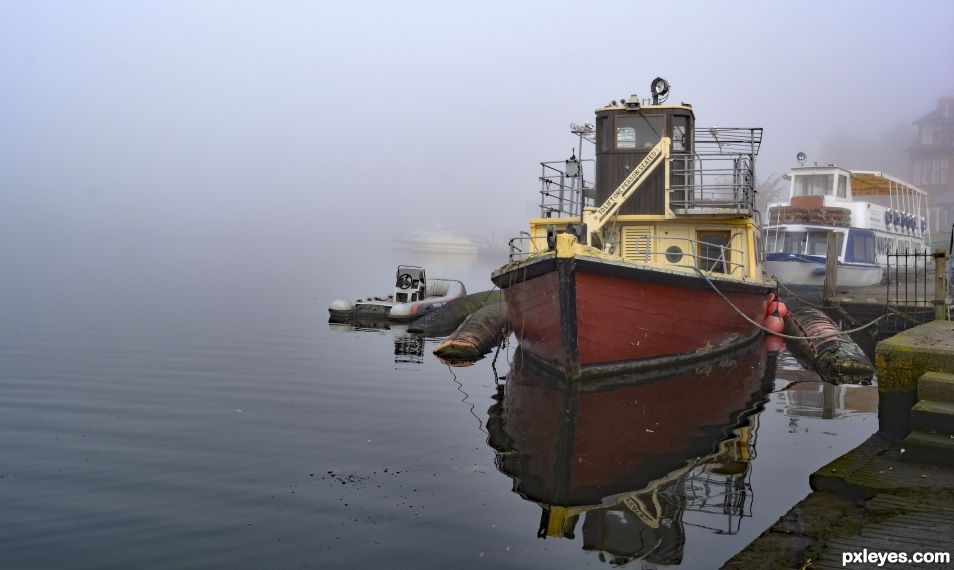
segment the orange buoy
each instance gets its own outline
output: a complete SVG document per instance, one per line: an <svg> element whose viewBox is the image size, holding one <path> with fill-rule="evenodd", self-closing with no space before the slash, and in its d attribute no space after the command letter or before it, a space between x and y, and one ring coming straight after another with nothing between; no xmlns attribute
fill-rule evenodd
<svg viewBox="0 0 954 570"><path fill-rule="evenodd" d="M777 336L771 335L766 335L763 340L763 345L768 352L778 352L785 348L785 340Z"/></svg>
<svg viewBox="0 0 954 570"><path fill-rule="evenodd" d="M763 321L763 326L770 331L774 333L781 333L784 329L784 322L782 318L777 315L773 314L765 317Z"/></svg>
<svg viewBox="0 0 954 570"><path fill-rule="evenodd" d="M767 310L767 315L772 315L777 312L780 317L785 318L788 313L787 307L782 301L778 300L769 303Z"/></svg>

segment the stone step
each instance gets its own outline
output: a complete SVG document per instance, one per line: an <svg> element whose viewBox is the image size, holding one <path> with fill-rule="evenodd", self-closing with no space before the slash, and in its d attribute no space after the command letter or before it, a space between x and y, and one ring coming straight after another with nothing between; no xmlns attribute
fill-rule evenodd
<svg viewBox="0 0 954 570"><path fill-rule="evenodd" d="M911 426L912 430L927 432L933 432L942 435L954 435L954 403L924 399L920 399L911 409Z"/></svg>
<svg viewBox="0 0 954 570"><path fill-rule="evenodd" d="M930 371L921 375L918 380L917 389L918 399L954 403L954 374Z"/></svg>
<svg viewBox="0 0 954 570"><path fill-rule="evenodd" d="M901 459L907 463L918 463L932 465L937 465L954 468L954 437L949 435L933 434L920 431L912 431L901 443L905 451Z"/></svg>

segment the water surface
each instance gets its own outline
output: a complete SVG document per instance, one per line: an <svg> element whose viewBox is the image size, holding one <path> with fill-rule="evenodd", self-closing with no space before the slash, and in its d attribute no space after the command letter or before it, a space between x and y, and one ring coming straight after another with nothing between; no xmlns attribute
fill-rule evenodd
<svg viewBox="0 0 954 570"><path fill-rule="evenodd" d="M658 379L659 392L612 387L582 399L543 379L527 381L518 351L511 345L469 367L450 368L431 355L436 340L411 336L401 327L373 331L327 324L326 306L336 297L387 293L397 262L420 262L435 276L462 278L471 291L486 289L493 260L446 258L409 259L407 254L385 252L357 268L332 258L296 266L250 259L247 264L132 264L123 271L78 263L32 269L3 281L0 329L0 568L576 567L615 564L711 568L730 558L808 492L808 473L864 440L877 426L871 388L825 387L784 353L772 364L762 355L685 372L683 380ZM590 469L549 487L546 478L568 472L567 457ZM564 397L577 403L572 422L559 415ZM653 532L616 532L636 520ZM649 537L660 547L635 546L632 536ZM518 397L526 384L546 401ZM648 505L639 519L628 506Z"/></svg>

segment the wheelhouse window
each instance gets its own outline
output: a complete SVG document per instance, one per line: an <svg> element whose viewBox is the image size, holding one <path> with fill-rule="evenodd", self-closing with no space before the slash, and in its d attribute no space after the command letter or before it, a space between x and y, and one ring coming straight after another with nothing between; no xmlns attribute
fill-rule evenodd
<svg viewBox="0 0 954 570"><path fill-rule="evenodd" d="M664 127L664 116L648 116L638 113L617 117L616 125L616 149L650 149L658 143L661 138Z"/></svg>
<svg viewBox="0 0 954 570"><path fill-rule="evenodd" d="M675 115L671 117L672 125L672 132L671 136L672 142L672 152L689 152L689 144L688 117L679 115Z"/></svg>
<svg viewBox="0 0 954 570"><path fill-rule="evenodd" d="M612 149L612 132L609 126L609 119L605 116L601 116L597 118L596 130L599 135L599 144L598 153Z"/></svg>
<svg viewBox="0 0 954 570"><path fill-rule="evenodd" d="M834 174L818 174L810 175L804 174L794 176L794 196L806 196L825 195L830 193L833 185Z"/></svg>

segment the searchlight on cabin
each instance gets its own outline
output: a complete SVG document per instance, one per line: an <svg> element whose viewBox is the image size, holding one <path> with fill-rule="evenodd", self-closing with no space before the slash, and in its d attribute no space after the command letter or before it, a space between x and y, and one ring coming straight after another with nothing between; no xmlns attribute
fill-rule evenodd
<svg viewBox="0 0 954 570"><path fill-rule="evenodd" d="M652 96L654 105L664 102L668 97L670 89L670 85L668 81L660 77L656 77L652 82L651 87Z"/></svg>

